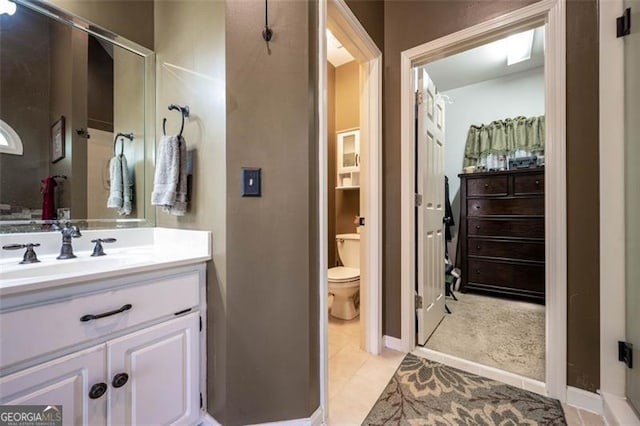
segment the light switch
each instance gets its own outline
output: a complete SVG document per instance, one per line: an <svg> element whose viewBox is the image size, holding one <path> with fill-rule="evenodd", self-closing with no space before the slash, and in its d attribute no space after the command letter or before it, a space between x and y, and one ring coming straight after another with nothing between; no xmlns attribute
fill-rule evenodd
<svg viewBox="0 0 640 426"><path fill-rule="evenodd" d="M241 179L242 183L241 194L244 197L261 197L261 168L249 168L243 167L241 170Z"/></svg>

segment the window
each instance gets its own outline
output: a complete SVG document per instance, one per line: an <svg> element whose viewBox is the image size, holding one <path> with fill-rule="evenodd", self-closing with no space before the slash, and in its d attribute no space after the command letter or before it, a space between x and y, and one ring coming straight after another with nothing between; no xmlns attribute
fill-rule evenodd
<svg viewBox="0 0 640 426"><path fill-rule="evenodd" d="M0 120L0 153L15 155L23 155L23 145L21 140L19 136L12 127L2 120Z"/></svg>

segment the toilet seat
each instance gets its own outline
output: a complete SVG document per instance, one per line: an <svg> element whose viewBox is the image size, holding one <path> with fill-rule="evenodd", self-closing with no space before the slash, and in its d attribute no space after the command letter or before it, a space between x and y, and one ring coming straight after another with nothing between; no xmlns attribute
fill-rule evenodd
<svg viewBox="0 0 640 426"><path fill-rule="evenodd" d="M341 267L335 267L328 269L328 279L329 283L336 284L344 284L353 283L359 281L360 277L360 273L359 269L340 266Z"/></svg>

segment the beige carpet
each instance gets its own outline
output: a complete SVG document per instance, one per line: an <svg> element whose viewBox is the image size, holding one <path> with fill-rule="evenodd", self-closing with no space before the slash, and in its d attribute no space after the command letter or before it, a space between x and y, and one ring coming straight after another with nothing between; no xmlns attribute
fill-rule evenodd
<svg viewBox="0 0 640 426"><path fill-rule="evenodd" d="M457 302L447 298L447 304L452 313L447 315L427 342L424 347L538 380L545 381L545 307L537 304L472 294L456 293Z"/></svg>

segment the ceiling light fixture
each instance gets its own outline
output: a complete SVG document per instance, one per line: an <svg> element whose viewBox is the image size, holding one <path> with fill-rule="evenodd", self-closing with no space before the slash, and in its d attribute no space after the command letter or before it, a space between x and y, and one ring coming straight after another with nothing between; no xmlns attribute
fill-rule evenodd
<svg viewBox="0 0 640 426"><path fill-rule="evenodd" d="M13 15L16 11L17 7L15 3L11 1L7 0L0 0L0 15L4 14L8 14L9 16Z"/></svg>
<svg viewBox="0 0 640 426"><path fill-rule="evenodd" d="M507 37L507 65L509 66L530 59L532 50L533 38L535 29L530 30Z"/></svg>

